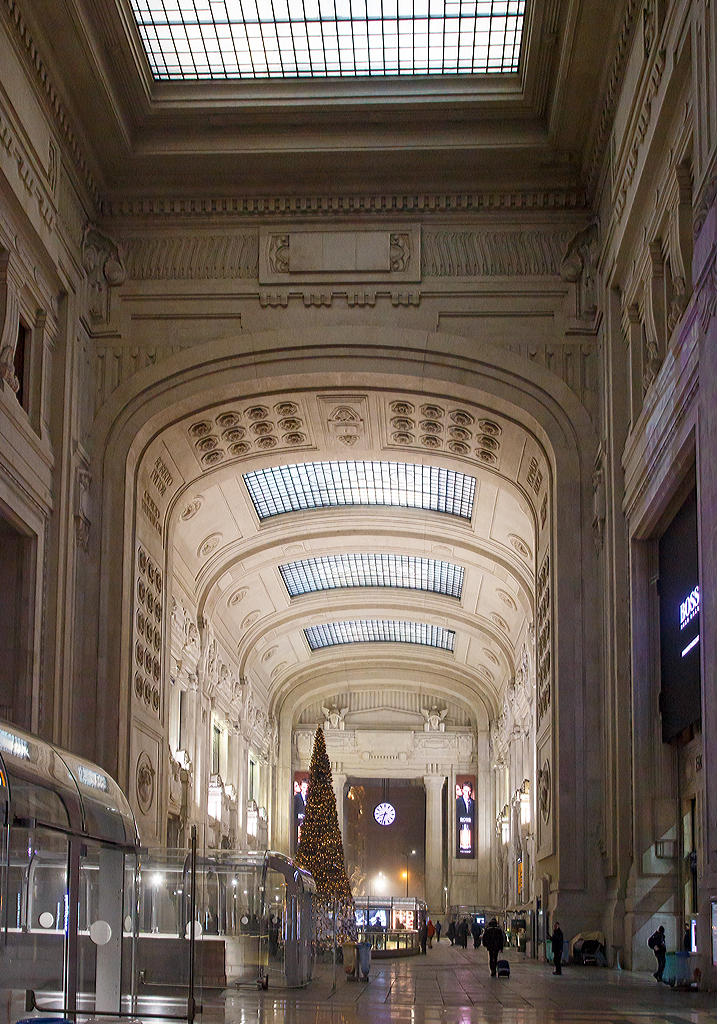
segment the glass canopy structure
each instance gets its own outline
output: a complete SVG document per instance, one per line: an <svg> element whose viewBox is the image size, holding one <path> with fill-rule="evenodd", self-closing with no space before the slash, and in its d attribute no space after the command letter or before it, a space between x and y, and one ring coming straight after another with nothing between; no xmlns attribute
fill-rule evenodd
<svg viewBox="0 0 717 1024"><path fill-rule="evenodd" d="M282 513L317 508L359 505L405 507L446 513L470 520L472 513L476 482L475 478L453 471L428 466L385 462L321 462L272 467L244 474L243 479L260 520Z"/></svg>
<svg viewBox="0 0 717 1024"><path fill-rule="evenodd" d="M517 72L518 68L526 0L132 0L132 8L153 77L158 80L242 79L438 75Z"/></svg>
<svg viewBox="0 0 717 1024"><path fill-rule="evenodd" d="M280 565L279 570L291 597L318 591L358 586L379 587L394 587L428 591L460 599L465 569L457 565L445 561L404 555L347 553L306 559Z"/></svg>
<svg viewBox="0 0 717 1024"><path fill-rule="evenodd" d="M315 650L340 644L363 642L392 642L420 644L450 651L454 651L455 631L431 624L392 620L351 620L324 624L305 628L304 633L311 649Z"/></svg>

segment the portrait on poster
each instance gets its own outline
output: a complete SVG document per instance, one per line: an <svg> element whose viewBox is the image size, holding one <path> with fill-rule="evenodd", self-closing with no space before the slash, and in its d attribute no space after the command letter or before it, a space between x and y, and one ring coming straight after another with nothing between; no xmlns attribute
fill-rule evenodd
<svg viewBox="0 0 717 1024"><path fill-rule="evenodd" d="M475 854L475 776L461 775L456 777L456 850L455 857L460 858L473 858Z"/></svg>
<svg viewBox="0 0 717 1024"><path fill-rule="evenodd" d="M294 840L294 852L298 848L301 832L301 828L305 818L309 773L307 772L298 771L294 773L293 792L293 808L294 826L293 830Z"/></svg>

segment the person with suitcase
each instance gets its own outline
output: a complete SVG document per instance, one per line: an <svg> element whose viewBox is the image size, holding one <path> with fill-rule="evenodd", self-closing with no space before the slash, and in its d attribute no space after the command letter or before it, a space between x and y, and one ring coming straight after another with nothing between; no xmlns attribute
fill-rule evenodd
<svg viewBox="0 0 717 1024"><path fill-rule="evenodd" d="M494 978L497 974L498 954L503 950L505 943L505 936L503 931L498 924L496 918L492 918L483 933L482 939L484 947L488 950L489 956L490 973Z"/></svg>

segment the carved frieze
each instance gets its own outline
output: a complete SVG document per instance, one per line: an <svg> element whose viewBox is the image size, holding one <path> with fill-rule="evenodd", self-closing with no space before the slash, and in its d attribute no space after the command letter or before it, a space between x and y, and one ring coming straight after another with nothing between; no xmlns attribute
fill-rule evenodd
<svg viewBox="0 0 717 1024"><path fill-rule="evenodd" d="M313 446L306 415L295 401L282 400L271 406L238 404L190 423L187 428L188 440L202 469L206 470L225 462L253 453L285 449L304 449Z"/></svg>
<svg viewBox="0 0 717 1024"><path fill-rule="evenodd" d="M559 275L563 255L571 237L571 232L552 229L528 231L524 230L514 231L436 230L424 229L422 236L422 277L450 277Z"/></svg>
<svg viewBox="0 0 717 1024"><path fill-rule="evenodd" d="M258 251L259 237L258 230L248 232L209 236L198 234L161 237L134 237L127 240L125 264L128 278L137 280L257 279L259 266Z"/></svg>

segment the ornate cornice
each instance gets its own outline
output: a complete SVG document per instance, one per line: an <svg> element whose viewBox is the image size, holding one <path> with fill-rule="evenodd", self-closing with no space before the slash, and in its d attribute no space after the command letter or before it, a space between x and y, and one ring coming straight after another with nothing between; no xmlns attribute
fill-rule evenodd
<svg viewBox="0 0 717 1024"><path fill-rule="evenodd" d="M637 22L637 13L640 7L637 0L627 0L608 83L604 98L597 131L591 154L586 168L587 190L589 196L593 196L601 168L609 137L612 130L620 92Z"/></svg>
<svg viewBox="0 0 717 1024"><path fill-rule="evenodd" d="M102 210L108 218L167 219L181 217L237 217L266 218L270 217L293 218L361 216L370 215L421 215L455 213L488 213L493 212L542 213L580 211L589 207L583 190L537 189L528 191L490 191L473 193L369 194L342 196L280 196L153 198L108 200Z"/></svg>
<svg viewBox="0 0 717 1024"><path fill-rule="evenodd" d="M135 280L178 280L235 279L240 278L257 279L259 271L259 239L258 230L253 232L206 236L200 235L184 235L160 238L131 238L126 243L126 256L125 263L128 277Z"/></svg>
<svg viewBox="0 0 717 1024"><path fill-rule="evenodd" d="M69 116L52 82L49 71L41 57L24 19L17 0L2 0L7 13L8 24L13 28L20 48L33 71L37 84L44 94L51 112L62 136L65 140L83 180L95 203L100 204L100 194L76 136L69 122Z"/></svg>
<svg viewBox="0 0 717 1024"><path fill-rule="evenodd" d="M545 231L433 231L427 230L422 233L422 276L429 277L517 275L559 275L566 248L575 231L550 229Z"/></svg>

